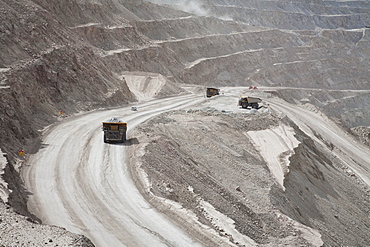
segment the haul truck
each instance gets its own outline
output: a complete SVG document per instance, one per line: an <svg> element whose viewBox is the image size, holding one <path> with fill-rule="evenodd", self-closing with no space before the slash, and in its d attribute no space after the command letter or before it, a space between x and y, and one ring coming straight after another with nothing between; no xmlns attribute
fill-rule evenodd
<svg viewBox="0 0 370 247"><path fill-rule="evenodd" d="M207 88L206 91L206 95L207 97L211 97L217 95L219 95L220 89L216 88Z"/></svg>
<svg viewBox="0 0 370 247"><path fill-rule="evenodd" d="M104 132L104 141L105 143L112 142L120 142L122 143L126 141L126 139L127 123L120 120L116 118L111 118L111 119L105 122L103 122L103 126L102 128Z"/></svg>
<svg viewBox="0 0 370 247"><path fill-rule="evenodd" d="M238 102L238 106L240 106L244 109L245 109L249 106L250 106L255 109L258 109L259 107L258 103L262 102L263 101L259 98L251 97L241 97Z"/></svg>

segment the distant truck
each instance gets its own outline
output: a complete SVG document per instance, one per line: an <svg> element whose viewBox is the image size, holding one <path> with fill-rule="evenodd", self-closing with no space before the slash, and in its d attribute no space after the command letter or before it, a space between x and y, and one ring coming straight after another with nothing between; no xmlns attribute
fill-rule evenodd
<svg viewBox="0 0 370 247"><path fill-rule="evenodd" d="M253 107L251 108L257 109L259 108L259 104L257 104L263 101L259 98L251 97L241 97L238 102L238 106L240 106L244 109L245 109L249 107Z"/></svg>
<svg viewBox="0 0 370 247"><path fill-rule="evenodd" d="M219 95L220 89L216 88L207 88L206 91L206 95L208 98L216 95Z"/></svg>
<svg viewBox="0 0 370 247"><path fill-rule="evenodd" d="M102 130L104 131L104 143L113 142L119 142L123 143L126 141L127 123L120 120L114 117L105 122L103 122Z"/></svg>

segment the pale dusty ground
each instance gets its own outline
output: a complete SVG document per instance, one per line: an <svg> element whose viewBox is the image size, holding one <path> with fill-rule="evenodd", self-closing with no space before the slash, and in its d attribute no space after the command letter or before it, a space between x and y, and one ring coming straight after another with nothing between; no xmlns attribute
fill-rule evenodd
<svg viewBox="0 0 370 247"><path fill-rule="evenodd" d="M146 101L154 99L157 95L162 89L162 88L166 83L167 79L163 75L152 73L153 74L142 72L127 72L122 75L125 79L126 82L130 90L136 97L139 102Z"/></svg>
<svg viewBox="0 0 370 247"><path fill-rule="evenodd" d="M284 177L287 172L288 174L289 164L289 158L294 151L294 148L298 147L299 142L294 136L294 130L290 127L282 124L275 128L258 131L252 131L248 132L248 134L252 140L253 144L259 151L266 162L271 172L275 177L280 186L284 189Z"/></svg>
<svg viewBox="0 0 370 247"><path fill-rule="evenodd" d="M142 127L145 131L131 132L130 146L102 147L99 126L92 124L110 116L104 114L90 119L83 114L68 119L46 134L35 163L26 155L26 162L19 162L15 168L29 168L28 185L34 212L44 221L67 226L72 231L83 232L106 245L122 241L135 245L141 241L174 245L171 237L145 216L152 215L163 222L152 206L177 208L179 226L174 228L182 244L199 241L206 245L281 245L285 244L320 245L323 240L329 245L362 246L369 244L369 202L368 150L308 103L317 104L323 112L361 136L363 143L369 143L368 129L370 104L368 91L369 57L368 1L315 1L315 5L302 1L247 1L236 7L227 2L214 5L205 1L201 6L194 1L183 9L199 15L209 15L228 20L224 23L212 18L201 18L137 1L71 1L19 1L3 0L2 4L1 29L2 52L0 74L2 138L7 140L5 145L9 156L16 153L19 142L33 142L38 128L50 123L60 108L72 112L89 110L109 104L133 102L130 91L120 79L125 78L138 101L139 113L130 113L129 106L121 112L108 112L128 119L130 128L163 111L172 110ZM242 84L273 85L287 88L274 91L283 98L301 106L297 107L271 98L269 93L257 92L252 93L269 101L272 107L247 112L235 107L236 96L249 90L225 89L225 97L216 97L197 107L183 104L201 103L185 98L144 104L143 100L152 99L160 89L161 96L177 94L179 89L157 74L128 73L118 74L123 70L157 71L181 82L225 85ZM1 211L0 236L2 245L30 245L30 237L36 247L45 244L44 232L48 232L47 243L51 245L71 245L79 237L45 225L27 225L28 221L5 208ZM150 205L141 198L130 178L124 150L132 148L143 156L141 172L146 172L145 188L151 189L148 198ZM21 187L12 199L15 207L23 206ZM0 182L0 196L6 202L8 192L5 182ZM123 215L131 199L139 206ZM8 181L17 181L17 173L9 173ZM70 240L53 236L68 235ZM183 228L195 234L184 234ZM20 115L18 106L25 106ZM164 220L167 226L175 223ZM0 158L0 164L4 167L4 159ZM283 146L284 140L292 143Z"/></svg>
<svg viewBox="0 0 370 247"><path fill-rule="evenodd" d="M160 112L172 109L177 107L185 102L196 103L199 99L191 94L182 97L152 101L144 105L139 104L137 112L130 111L130 107L123 108L107 111L99 111L63 121L57 126L59 130L46 133L43 143L45 147L36 155L30 158L30 166L24 168L23 172L27 187L32 193L29 199L29 209L45 223L62 226L72 232L86 235L98 246L118 246L122 245L137 246L148 244L159 246L164 242L178 242L181 246L197 245L187 234L183 233L163 215L159 214L143 199L133 183L129 173L129 166L126 162L127 158L125 150L136 140L130 134L130 130L141 122ZM101 122L113 116L128 122L128 142L124 144L106 144L102 142ZM52 208L49 201L53 202Z"/></svg>
<svg viewBox="0 0 370 247"><path fill-rule="evenodd" d="M86 235L98 246L176 245L181 246L264 246L291 245L320 246L323 242L321 233L317 230L302 224L282 213L271 202L271 188L283 191L285 175L289 174L290 168L288 158L294 155L294 150L300 142L296 136L296 130L284 120L284 114L275 110L273 102L278 102L280 107L286 106L283 102L274 100L268 93L240 88L223 88L221 95L209 99L204 98L204 88L190 88L196 95L184 96L138 103L138 112L129 111L130 107L95 112L66 119L45 133L42 149L30 158L22 171L30 196L29 209L45 223L63 227L72 232ZM129 140L125 145L103 144L100 122L113 116L129 122ZM262 97L264 102L258 111L241 109L236 105L239 96L245 94ZM23 228L15 228L19 235L5 235L11 239L2 238L5 243L27 243L29 233L22 234ZM363 172L347 167L355 172L355 178L367 180L369 175L365 166ZM67 246L71 239L56 237L51 240L60 246ZM368 155L364 154L358 157L352 156L354 160L369 159ZM334 146L337 135L328 133ZM318 114L311 111L310 119L316 120ZM162 115L146 121L161 112L167 112ZM304 129L311 125L310 121L305 121ZM333 124L324 119L320 124ZM40 236L35 244L45 241ZM300 115L296 115L296 121L299 126ZM317 135L307 131L315 140ZM3 220L2 229L14 231L5 227Z"/></svg>
<svg viewBox="0 0 370 247"><path fill-rule="evenodd" d="M138 174L144 174L142 184L151 202L168 214L178 215L169 207L165 207L153 195L164 197L178 202L195 213L201 223L216 229L220 235L230 239L231 243L248 246L257 244L264 245L277 244L319 246L324 242L332 244L343 244L366 243L368 226L366 215L368 211L369 188L368 183L369 169L366 165L370 156L366 152L367 148L343 131L314 107L307 105L291 105L262 91L251 91L240 88L223 88L221 95L208 99L201 105L179 112L170 112L141 125L134 135L138 137L141 148L140 154L145 153L144 157L139 163ZM271 199L278 187L282 191L278 194L293 196L283 200L296 200L301 197L304 203L312 204L307 209L309 214L310 207L320 207L319 212L312 210L311 216L313 220L321 214L326 218L346 218L362 226L360 232L341 238L339 232L348 228L347 223L328 220L326 226L314 223L322 232L300 224L278 211ZM240 109L236 105L239 95L247 94L264 98L264 107L257 111ZM333 188L338 194L327 193L327 197L338 196L338 201L323 201L309 198L325 188ZM285 176L295 176L298 165L305 166L308 168L300 168L297 175L301 177L297 185L292 185L295 178L291 178L286 189ZM294 186L307 186L307 194L293 195ZM294 164L292 175L289 158L295 155L294 160L301 159L305 160ZM338 209L356 212L352 217L346 214L338 216ZM322 174L324 183L329 183L320 188L322 182L313 182L318 178L316 174ZM285 119L287 115L305 134L297 132L296 126ZM322 168L330 163L335 169L329 172ZM230 212L239 202L245 207ZM358 184L362 187L361 192L353 194ZM248 239L238 237L240 232L248 236ZM307 136L318 144L306 142ZM301 148L311 150L305 155ZM248 226L249 222L255 222L256 226ZM269 172L262 169L264 163ZM294 149L301 145L297 154ZM245 215L250 215L251 219L246 219ZM358 198L349 200L348 196ZM304 211L305 205L299 205ZM190 228L195 232L197 227ZM226 227L224 222L229 222Z"/></svg>

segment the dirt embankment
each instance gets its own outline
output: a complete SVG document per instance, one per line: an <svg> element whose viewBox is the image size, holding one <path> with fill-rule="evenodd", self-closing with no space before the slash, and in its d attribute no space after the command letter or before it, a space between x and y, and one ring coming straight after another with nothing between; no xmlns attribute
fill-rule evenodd
<svg viewBox="0 0 370 247"><path fill-rule="evenodd" d="M263 115L245 115L223 114L213 110L207 111L197 110L193 111L172 112L156 118L140 127L135 133L138 137L140 143L147 143L141 167L148 175L150 183L150 192L157 196L164 197L178 202L186 208L194 211L200 222L211 227L236 244L244 245L242 241L238 240L234 230L229 230L215 219L204 206L204 202L211 204L214 208L235 222L235 229L259 244L284 243L284 238L294 234L295 229L280 222L276 216L280 213L273 208L269 200L269 189L273 186L277 186L263 160L246 135L247 130L261 130L279 125L279 119L269 114ZM296 242L307 244L306 239L297 236Z"/></svg>
<svg viewBox="0 0 370 247"><path fill-rule="evenodd" d="M369 209L369 197L365 188L350 175L343 172L340 162L327 153L322 152L319 146L287 120L271 112L252 114L227 113L210 108L204 108L199 110L171 112L157 117L138 128L134 133L144 153L140 167L147 175L148 180L144 186L145 194L154 204L158 203L153 197L163 197L179 203L185 208L193 211L201 223L212 228L236 245L241 246L253 243L265 246L273 246L278 244L316 246L325 243L331 245L364 245L369 241L368 230L369 221L366 216ZM260 131L277 128L280 124L295 127L295 137L300 143L290 158L290 164L285 171L284 188L281 187L247 133L249 131ZM229 220L235 229L231 229L220 223L221 214ZM236 230L248 237L249 241L239 237ZM212 205L213 210L218 211L220 215L216 215L210 211L208 204Z"/></svg>
<svg viewBox="0 0 370 247"><path fill-rule="evenodd" d="M65 246L88 247L92 247L94 246L90 240L81 235L73 234L60 227L36 224L33 219L18 214L10 207L0 203L0 233L0 246Z"/></svg>

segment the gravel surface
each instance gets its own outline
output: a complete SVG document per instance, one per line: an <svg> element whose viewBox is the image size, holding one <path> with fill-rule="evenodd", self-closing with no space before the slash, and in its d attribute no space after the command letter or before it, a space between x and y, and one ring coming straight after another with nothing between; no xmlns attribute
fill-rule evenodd
<svg viewBox="0 0 370 247"><path fill-rule="evenodd" d="M59 227L39 224L30 218L28 217L21 216L12 209L4 204L0 203L0 246L4 247L8 247L32 246L36 247L43 246L67 246L90 247L94 246L90 240L83 236L74 234L69 232L64 229Z"/></svg>
<svg viewBox="0 0 370 247"><path fill-rule="evenodd" d="M201 224L207 225L237 246L268 246L285 245L320 246L324 243L331 245L355 245L364 246L369 240L369 220L366 215L369 211L369 188L359 176L345 172L352 169L341 162L340 155L334 156L322 143L315 141L315 136L310 137L281 112L265 107L260 111L239 109L236 105L237 98L232 90L226 89L226 93L211 99L199 108L166 113L151 120L137 128L134 133L140 143L134 148L144 156L138 161L135 173L142 177L140 184L145 196L158 208L171 215L171 206L165 207L159 198L165 198L176 202L186 209L193 211ZM224 105L233 100L234 104L226 111ZM189 231L196 231L194 225L188 225ZM336 135L332 135L334 146ZM260 136L247 133L261 133ZM276 170L281 171L277 176ZM245 238L240 237L240 232Z"/></svg>

